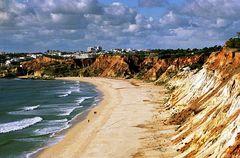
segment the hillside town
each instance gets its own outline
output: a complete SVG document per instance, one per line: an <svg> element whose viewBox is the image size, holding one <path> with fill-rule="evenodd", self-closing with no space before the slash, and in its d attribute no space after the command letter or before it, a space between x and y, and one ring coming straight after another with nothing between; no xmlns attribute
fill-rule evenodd
<svg viewBox="0 0 240 158"><path fill-rule="evenodd" d="M103 46L94 46L92 47L88 47L86 51L70 51L52 50L48 50L45 52L32 52L28 53L10 52L0 52L0 66L7 66L14 65L21 62L28 61L35 59L39 57L46 56L56 58L64 58L79 59L83 59L94 58L99 55L108 54L123 54L130 53L128 54L134 53L143 52L141 51L147 52L151 50L133 49L129 48L123 49L112 49L108 51L105 50L101 47Z"/></svg>

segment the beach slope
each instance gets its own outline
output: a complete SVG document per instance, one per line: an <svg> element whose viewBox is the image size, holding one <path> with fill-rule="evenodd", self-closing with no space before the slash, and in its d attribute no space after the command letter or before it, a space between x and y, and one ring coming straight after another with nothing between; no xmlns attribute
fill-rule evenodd
<svg viewBox="0 0 240 158"><path fill-rule="evenodd" d="M154 115L159 99L162 100L164 93L162 88L155 86L151 83L145 83L135 80L121 80L101 78L61 78L64 80L78 80L90 83L96 85L97 89L101 91L103 95L103 99L100 104L92 109L86 117L86 119L73 126L66 134L63 140L41 152L38 156L40 158L80 158L120 158L136 157L136 154L142 146L142 139L146 137L149 134L146 128L141 128L140 125L146 124Z"/></svg>

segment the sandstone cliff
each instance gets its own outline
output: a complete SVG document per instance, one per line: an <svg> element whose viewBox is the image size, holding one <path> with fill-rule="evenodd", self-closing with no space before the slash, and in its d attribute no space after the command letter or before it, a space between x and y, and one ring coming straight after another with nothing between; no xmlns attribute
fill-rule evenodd
<svg viewBox="0 0 240 158"><path fill-rule="evenodd" d="M21 63L22 66L25 73L25 75L29 75L39 77L50 77L73 76L84 76L86 77L97 76L115 78L135 78L142 79L148 81L154 81L158 80L157 84L158 83L166 82L177 73L177 71L185 67L190 67L194 68L197 64L199 69L202 66L208 57L210 53L204 53L200 54L193 54L181 57L177 57L173 56L172 57L163 59L163 58L156 56L142 56L138 54L132 55L110 55L108 54L99 56L94 59L56 59L49 57L44 56L33 60ZM160 75L162 77L159 79Z"/></svg>
<svg viewBox="0 0 240 158"><path fill-rule="evenodd" d="M71 76L77 76L79 75L78 71L79 71L78 63L71 59L56 59L48 57L41 57L30 61L24 62L21 63L24 70L25 70L27 76L28 75L32 75L36 77L52 77Z"/></svg>
<svg viewBox="0 0 240 158"><path fill-rule="evenodd" d="M168 82L169 89L175 89L167 105L173 113L172 118L167 122L170 124L179 125L178 134L171 140L175 143L175 147L182 153L176 157L188 157L190 158L195 157L202 158L213 157L211 158L220 157L240 157L240 151L239 144L240 138L240 112L239 108L240 104L240 52L233 49L224 48L223 50L211 54L201 70L197 71L190 71L188 70L179 72L173 79Z"/></svg>
<svg viewBox="0 0 240 158"><path fill-rule="evenodd" d="M169 67L174 67L174 71L172 68L171 70L175 72L180 69L184 67L193 65L194 64L198 64L202 65L208 56L207 54L198 54L200 55L195 55L170 59L163 59L156 57L151 57L141 58L140 56L136 55L129 56L123 55L122 56L118 55L113 56L109 55L102 55L96 58L96 60L89 66L83 69L82 74L84 76L91 76L112 77L131 78L133 77L143 79L149 81L153 81L157 80L160 76L167 71L171 71Z"/></svg>

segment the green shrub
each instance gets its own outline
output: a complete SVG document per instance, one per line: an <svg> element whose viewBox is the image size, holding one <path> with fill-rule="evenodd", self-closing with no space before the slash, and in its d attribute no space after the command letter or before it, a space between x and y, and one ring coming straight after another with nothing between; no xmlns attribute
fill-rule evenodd
<svg viewBox="0 0 240 158"><path fill-rule="evenodd" d="M240 48L240 38L233 38L229 39L226 43L226 46L230 48Z"/></svg>
<svg viewBox="0 0 240 158"><path fill-rule="evenodd" d="M71 68L71 66L64 64L58 64L54 65L50 65L46 67L44 67L43 72L45 75L49 76L62 77L71 76L76 77L74 76L79 76L80 72L80 70L79 69Z"/></svg>

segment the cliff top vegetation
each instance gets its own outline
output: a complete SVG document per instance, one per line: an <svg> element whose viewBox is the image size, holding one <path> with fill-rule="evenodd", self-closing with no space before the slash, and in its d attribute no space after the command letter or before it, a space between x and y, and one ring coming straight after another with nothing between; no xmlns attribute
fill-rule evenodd
<svg viewBox="0 0 240 158"><path fill-rule="evenodd" d="M240 31L239 33L238 31L237 36L230 38L226 43L226 47L231 48L236 48L240 49Z"/></svg>

